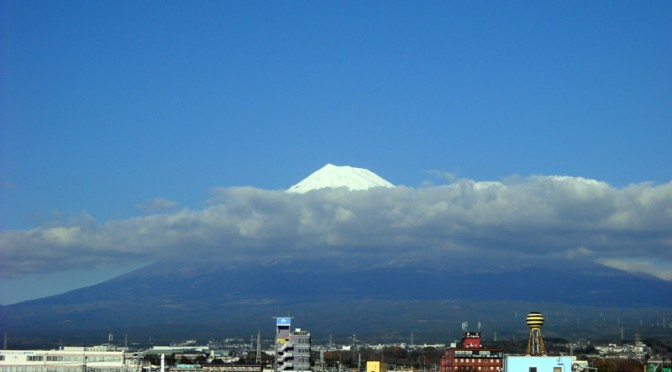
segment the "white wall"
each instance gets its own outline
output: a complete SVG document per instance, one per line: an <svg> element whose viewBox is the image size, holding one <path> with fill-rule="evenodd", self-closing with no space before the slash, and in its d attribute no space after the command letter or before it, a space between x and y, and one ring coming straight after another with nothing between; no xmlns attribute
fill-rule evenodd
<svg viewBox="0 0 672 372"><path fill-rule="evenodd" d="M560 372L572 372L572 367L573 357L567 356L515 356L505 355L503 363L504 367L504 372L530 372L530 367L537 367L536 372L555 372L554 368L560 368Z"/></svg>

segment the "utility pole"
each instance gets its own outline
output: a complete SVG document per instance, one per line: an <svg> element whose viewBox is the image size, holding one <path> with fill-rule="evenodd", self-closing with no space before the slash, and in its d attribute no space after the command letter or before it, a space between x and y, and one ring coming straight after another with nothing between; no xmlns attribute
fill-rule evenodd
<svg viewBox="0 0 672 372"><path fill-rule="evenodd" d="M256 363L259 364L261 363L261 349L260 336L260 332L259 330L257 335L256 354Z"/></svg>

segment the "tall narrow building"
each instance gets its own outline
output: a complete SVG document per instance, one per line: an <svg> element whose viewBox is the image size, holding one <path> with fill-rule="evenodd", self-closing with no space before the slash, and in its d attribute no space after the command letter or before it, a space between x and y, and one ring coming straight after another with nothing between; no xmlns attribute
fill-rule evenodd
<svg viewBox="0 0 672 372"><path fill-rule="evenodd" d="M310 333L299 328L291 330L291 317L276 317L276 333L275 356L274 369L276 372L289 371L310 371L311 345Z"/></svg>

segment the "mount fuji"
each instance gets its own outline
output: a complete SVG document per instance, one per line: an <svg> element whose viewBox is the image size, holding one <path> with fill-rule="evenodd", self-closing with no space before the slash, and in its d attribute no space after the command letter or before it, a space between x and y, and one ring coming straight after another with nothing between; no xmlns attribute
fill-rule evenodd
<svg viewBox="0 0 672 372"><path fill-rule="evenodd" d="M545 313L555 326L555 337L616 337L624 328L669 337L670 332L656 325L660 317L672 309L672 282L644 275L635 275L586 262L580 266L534 267L514 267L491 271L482 270L466 271L426 260L395 265L364 260L364 255L343 259L337 254L312 256L307 249L301 256L283 255L297 243L277 238L276 245L264 251L271 260L261 260L255 248L256 241L250 240L252 263L239 264L226 255L226 241L222 241L222 255L205 260L188 254L175 260L167 258L104 282L58 295L0 307L0 333L11 334L13 342L57 346L64 337L70 342L89 343L112 332L128 335L138 343L150 340L168 343L183 339L211 339L222 336L251 334L261 327L272 328L274 315L291 313L302 325L324 339L327 334L346 340L353 334L368 334L371 339L401 341L412 331L430 341L445 340L447 330L466 319L488 319L501 334L515 334L526 327L516 316L532 309ZM288 193L303 194L325 189L368 190L396 186L367 169L327 164L284 192L270 192L273 198L285 198L290 203L308 202L318 206L316 210L330 210L333 199L323 204L318 191L305 198ZM343 245L343 249L358 249L356 239L351 246ZM371 196L360 191L355 196ZM606 318L619 320L608 324Z"/></svg>
<svg viewBox="0 0 672 372"><path fill-rule="evenodd" d="M328 188L345 188L349 190L366 190L377 187L395 188L393 184L367 169L348 166L338 166L331 164L327 164L298 183L290 187L286 192L295 193L305 193L310 191Z"/></svg>

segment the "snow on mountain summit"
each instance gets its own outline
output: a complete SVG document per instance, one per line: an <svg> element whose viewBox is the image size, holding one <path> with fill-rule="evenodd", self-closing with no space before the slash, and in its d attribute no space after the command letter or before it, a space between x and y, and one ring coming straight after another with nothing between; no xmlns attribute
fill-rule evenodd
<svg viewBox="0 0 672 372"><path fill-rule="evenodd" d="M367 169L347 166L338 166L331 164L327 164L298 183L290 187L286 192L297 193L305 193L309 191L327 188L337 188L344 187L350 190L366 190L375 187L386 187L390 188L395 186L391 183Z"/></svg>

